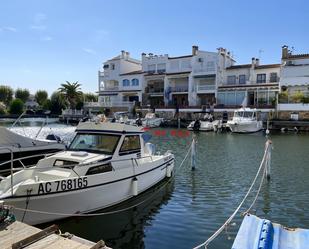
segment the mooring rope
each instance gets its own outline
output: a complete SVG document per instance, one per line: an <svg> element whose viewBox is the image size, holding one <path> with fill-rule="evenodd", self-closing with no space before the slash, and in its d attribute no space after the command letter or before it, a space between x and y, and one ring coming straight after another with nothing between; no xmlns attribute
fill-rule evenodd
<svg viewBox="0 0 309 249"><path fill-rule="evenodd" d="M126 211L141 205L142 204L153 198L156 194L168 184L172 181L173 177L170 177L168 181L157 189L154 190L154 193L142 201L130 206L125 208L112 211L96 213L76 213L72 214L66 213L51 212L26 208L20 208L12 206L10 206L12 210L13 209L26 212L37 213L41 214L54 215L66 217L90 217L107 215L114 214ZM175 168L175 175L179 170L185 162L192 147L192 143L191 143L186 154L186 155L180 164L176 170Z"/></svg>
<svg viewBox="0 0 309 249"><path fill-rule="evenodd" d="M206 249L210 242L212 242L223 230L224 232L225 227L229 225L240 209L249 195L256 182L257 179L260 174L260 173L262 169L264 165L265 167L265 162L269 148L270 145L271 147L271 142L269 139L266 143L265 150L263 157L258 170L256 174L252 183L243 199L239 205L229 218L226 221L214 234L205 241L192 249L197 249L203 247L203 245ZM262 182L263 180L263 175L262 177Z"/></svg>

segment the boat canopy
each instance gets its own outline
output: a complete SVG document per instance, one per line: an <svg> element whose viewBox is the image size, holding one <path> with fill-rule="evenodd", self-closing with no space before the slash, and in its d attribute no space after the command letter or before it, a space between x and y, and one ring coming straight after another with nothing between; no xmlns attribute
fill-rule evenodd
<svg viewBox="0 0 309 249"><path fill-rule="evenodd" d="M49 144L49 142L45 141L36 140L29 137L23 136L11 131L4 127L0 127L0 146L3 147L12 146L16 147L20 147L27 148L25 147L43 146Z"/></svg>
<svg viewBox="0 0 309 249"><path fill-rule="evenodd" d="M308 248L309 242L309 229L294 229L283 227L282 225L274 223L268 220L260 218L254 215L248 214L244 218L236 237L233 244L232 249L254 249L258 248L265 249L299 249Z"/></svg>
<svg viewBox="0 0 309 249"><path fill-rule="evenodd" d="M132 134L142 133L144 132L141 127L134 126L120 123L113 123L107 122L101 123L89 122L85 122L79 124L76 129L76 132L103 132L108 133L127 134L127 133Z"/></svg>

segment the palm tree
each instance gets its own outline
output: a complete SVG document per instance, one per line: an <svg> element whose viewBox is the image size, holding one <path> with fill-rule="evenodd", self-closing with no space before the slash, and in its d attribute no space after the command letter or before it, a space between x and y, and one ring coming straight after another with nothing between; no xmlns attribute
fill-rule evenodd
<svg viewBox="0 0 309 249"><path fill-rule="evenodd" d="M69 81L65 81L67 82L60 85L62 86L58 89L59 91L65 98L68 102L70 106L71 110L75 108L78 101L82 96L83 95L82 91L80 91L81 84L78 83L78 81L71 83Z"/></svg>

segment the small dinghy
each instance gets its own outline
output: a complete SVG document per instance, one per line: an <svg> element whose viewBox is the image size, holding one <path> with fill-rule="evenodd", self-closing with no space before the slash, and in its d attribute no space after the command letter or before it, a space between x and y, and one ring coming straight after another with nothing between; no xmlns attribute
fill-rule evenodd
<svg viewBox="0 0 309 249"><path fill-rule="evenodd" d="M301 249L308 248L309 242L309 229L294 229L283 227L282 225L274 223L268 220L260 218L254 215L247 214L244 218L233 244L232 249L293 249Z"/></svg>
<svg viewBox="0 0 309 249"><path fill-rule="evenodd" d="M0 182L0 199L6 204L14 207L14 214L18 220L22 220L29 224L39 224L70 216L77 213L88 213L120 203L148 189L167 177L171 177L174 166L174 155L167 151L164 155L155 154L154 146L144 141L143 130L139 127L116 123L102 123L87 122L78 124L75 137L67 150L42 159L34 167L25 169L7 177Z"/></svg>

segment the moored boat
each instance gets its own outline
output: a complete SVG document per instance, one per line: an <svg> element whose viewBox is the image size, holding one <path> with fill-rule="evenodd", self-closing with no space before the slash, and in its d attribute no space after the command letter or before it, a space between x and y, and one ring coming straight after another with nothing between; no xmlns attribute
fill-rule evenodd
<svg viewBox="0 0 309 249"><path fill-rule="evenodd" d="M148 112L145 116L145 117L142 121L142 125L145 127L151 127L149 128L159 127L162 123L164 121L163 118L156 117L155 113Z"/></svg>
<svg viewBox="0 0 309 249"><path fill-rule="evenodd" d="M256 109L246 108L241 108L239 109L234 111L234 115L232 119L227 122L227 125L233 133L252 133L260 131L263 129L263 125L262 121L258 120L258 112Z"/></svg>
<svg viewBox="0 0 309 249"><path fill-rule="evenodd" d="M187 128L188 130L199 131L214 131L214 127L220 122L218 120L214 120L212 114L207 112L201 112L202 116L195 120L190 123Z"/></svg>
<svg viewBox="0 0 309 249"><path fill-rule="evenodd" d="M67 151L61 152L40 160L36 166L22 170L6 178L0 182L0 199L6 204L15 207L14 214L18 219L30 224L38 224L70 216L76 213L88 213L120 203L146 190L167 177L171 177L174 166L174 155L168 151L162 155L155 154L153 145L144 141L142 128L116 123L102 123L86 122L79 124L76 130L76 135ZM40 212L29 212L34 209Z"/></svg>

